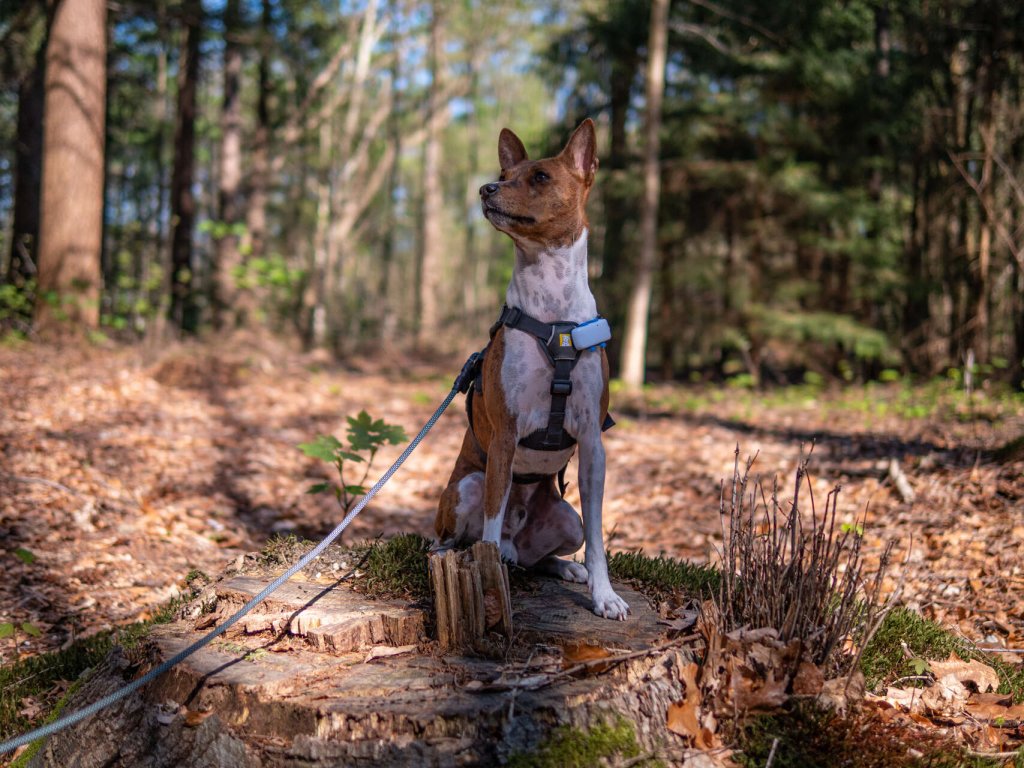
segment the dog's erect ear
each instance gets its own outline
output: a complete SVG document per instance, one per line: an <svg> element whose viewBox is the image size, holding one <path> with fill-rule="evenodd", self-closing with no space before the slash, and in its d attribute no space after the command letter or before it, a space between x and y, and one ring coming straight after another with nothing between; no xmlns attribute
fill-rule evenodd
<svg viewBox="0 0 1024 768"><path fill-rule="evenodd" d="M598 166L598 161L596 151L596 138L594 122L588 117L578 127L563 150L561 154L569 163L572 168L585 179L588 184L592 182Z"/></svg>
<svg viewBox="0 0 1024 768"><path fill-rule="evenodd" d="M500 133L498 145L498 151L500 167L503 171L509 169L518 164L528 159L526 150L521 140L512 131L507 128L503 128Z"/></svg>

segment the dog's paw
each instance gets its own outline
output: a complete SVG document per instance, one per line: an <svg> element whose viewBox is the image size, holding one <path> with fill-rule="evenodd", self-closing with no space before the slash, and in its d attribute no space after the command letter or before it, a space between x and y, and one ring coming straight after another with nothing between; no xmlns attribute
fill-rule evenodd
<svg viewBox="0 0 1024 768"><path fill-rule="evenodd" d="M514 544L509 540L502 540L499 545L499 547L501 558L504 562L512 564L518 564L518 552Z"/></svg>
<svg viewBox="0 0 1024 768"><path fill-rule="evenodd" d="M586 583L588 579L588 572L585 566L579 563L553 556L549 556L538 565L540 569L549 574L566 581L577 583Z"/></svg>
<svg viewBox="0 0 1024 768"><path fill-rule="evenodd" d="M609 587L607 590L595 591L593 595L593 609L594 613L608 619L624 621L630 612L628 604L613 591Z"/></svg>

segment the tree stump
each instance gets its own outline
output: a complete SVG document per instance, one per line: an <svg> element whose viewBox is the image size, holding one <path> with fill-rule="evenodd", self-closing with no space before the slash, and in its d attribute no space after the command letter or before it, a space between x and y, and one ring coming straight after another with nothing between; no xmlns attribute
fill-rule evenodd
<svg viewBox="0 0 1024 768"><path fill-rule="evenodd" d="M540 577L516 577L509 598L516 629L512 639L493 632L484 634L498 652L442 652L431 634L435 621L422 602L370 599L345 584L324 584L300 573L222 637L131 697L49 740L31 762L36 766L130 766L134 768L188 768L192 766L421 766L501 765L513 755L538 749L559 725L588 730L597 725L630 724L641 749L680 755L684 742L665 728L668 705L686 698L679 670L692 659L689 651L666 638L668 630L641 594L620 583L614 587L633 609L627 622L608 621L592 614L586 586ZM141 646L131 651L116 650L83 683L64 711L77 709L125 684L209 631L275 576L256 566L222 577L187 605L176 622L155 627ZM472 566L456 573L461 588L476 590ZM483 553L451 556L479 564Z"/></svg>
<svg viewBox="0 0 1024 768"><path fill-rule="evenodd" d="M498 547L492 543L475 542L470 549L460 552L430 553L428 563L434 602L437 638L442 651L473 648L480 649L488 630L496 631L505 637L512 637L512 611L507 566L501 562Z"/></svg>

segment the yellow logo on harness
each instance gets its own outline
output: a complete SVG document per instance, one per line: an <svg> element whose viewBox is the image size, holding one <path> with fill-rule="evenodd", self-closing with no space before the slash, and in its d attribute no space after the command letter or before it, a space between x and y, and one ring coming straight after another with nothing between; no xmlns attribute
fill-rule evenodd
<svg viewBox="0 0 1024 768"><path fill-rule="evenodd" d="M567 333L559 333L559 347L573 347L571 334Z"/></svg>

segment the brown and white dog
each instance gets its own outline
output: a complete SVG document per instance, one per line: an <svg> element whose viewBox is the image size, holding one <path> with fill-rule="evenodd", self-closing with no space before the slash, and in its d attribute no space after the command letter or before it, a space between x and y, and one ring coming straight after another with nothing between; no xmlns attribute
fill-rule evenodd
<svg viewBox="0 0 1024 768"><path fill-rule="evenodd" d="M571 372L571 393L565 402L564 429L579 447L578 478L584 523L556 488L556 477L576 450L574 446L551 451L524 447L519 441L546 426L552 407L552 362L533 336L517 328L498 326L484 356L480 386L470 410L470 423L458 459L439 504L434 528L441 543L481 540L497 543L506 561L537 568L572 582L588 582L596 615L624 621L630 609L610 586L602 532L602 507L605 472L602 426L608 411L608 363L603 348L581 351ZM501 173L498 181L480 187L483 214L495 228L511 237L515 246L515 263L505 302L543 323L586 323L597 317L596 302L588 284L586 203L598 164L594 125L588 118L578 128L558 156L530 162L521 140L507 128L501 131L498 149ZM586 542L585 567L559 556L575 553Z"/></svg>

